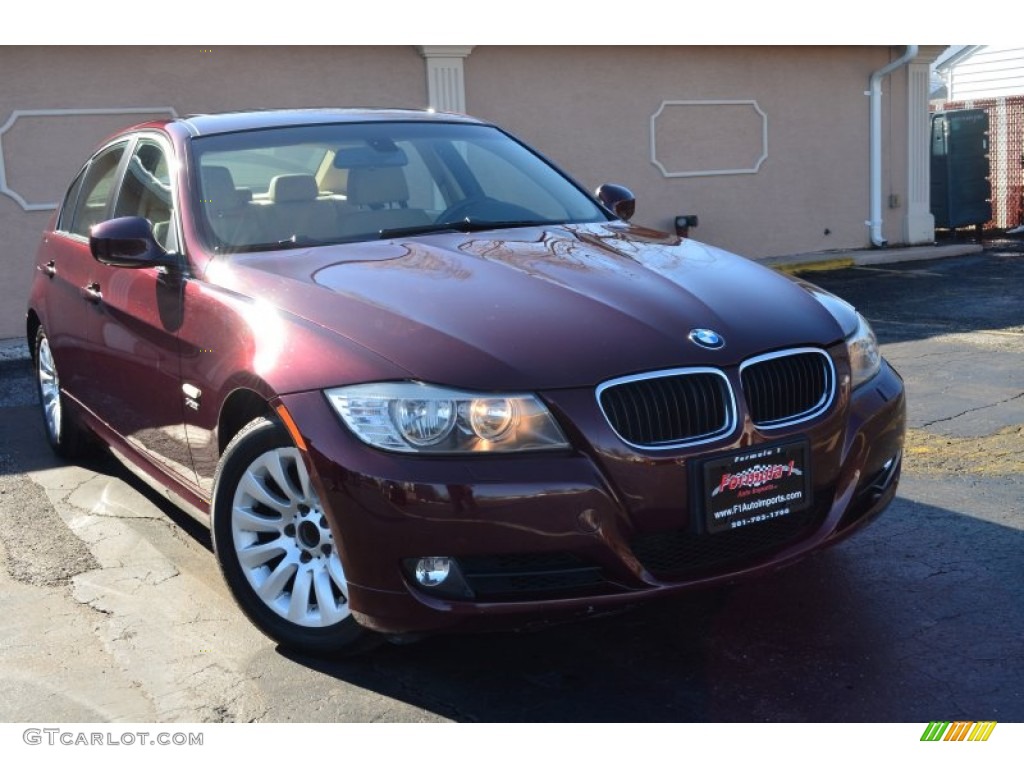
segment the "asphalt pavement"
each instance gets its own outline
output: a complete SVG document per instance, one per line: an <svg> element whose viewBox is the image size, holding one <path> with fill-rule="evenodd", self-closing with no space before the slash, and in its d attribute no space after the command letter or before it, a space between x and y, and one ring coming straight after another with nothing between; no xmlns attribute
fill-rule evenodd
<svg viewBox="0 0 1024 768"><path fill-rule="evenodd" d="M27 361L0 361L0 563L0 721L396 721L574 722L837 721L1024 720L1024 292L1024 248L1018 240L989 244L984 252L935 261L855 266L808 276L853 303L873 322L887 357L907 380L909 427L904 475L897 500L874 524L838 546L761 581L648 606L621 615L529 633L433 637L413 645L387 646L356 660L324 661L283 653L251 627L232 603L217 570L206 533L102 453L80 467L56 461L44 444Z"/></svg>

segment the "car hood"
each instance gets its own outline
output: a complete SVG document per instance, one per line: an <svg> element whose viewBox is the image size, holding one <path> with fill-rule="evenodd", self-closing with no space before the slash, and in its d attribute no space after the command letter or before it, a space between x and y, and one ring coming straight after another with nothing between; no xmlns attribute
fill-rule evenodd
<svg viewBox="0 0 1024 768"><path fill-rule="evenodd" d="M728 366L765 351L800 345L828 346L844 337L838 323L810 293L791 280L749 260L700 243L626 225L611 223L502 230L468 234L437 234L404 239L232 256L216 271L216 281L339 334L383 356L419 380L478 390L532 390L590 386L617 376L651 370L698 365ZM687 338L692 329L709 328L725 338L724 348L705 350Z"/></svg>

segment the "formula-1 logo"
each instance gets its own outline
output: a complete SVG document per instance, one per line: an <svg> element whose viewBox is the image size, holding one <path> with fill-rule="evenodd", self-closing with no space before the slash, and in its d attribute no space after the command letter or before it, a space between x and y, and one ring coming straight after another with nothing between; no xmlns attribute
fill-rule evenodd
<svg viewBox="0 0 1024 768"><path fill-rule="evenodd" d="M712 492L712 496L716 496L724 490L737 490L741 488L755 488L784 477L799 476L803 474L802 470L795 467L795 461L791 460L788 464L756 465L736 474L728 473L723 473L718 485Z"/></svg>

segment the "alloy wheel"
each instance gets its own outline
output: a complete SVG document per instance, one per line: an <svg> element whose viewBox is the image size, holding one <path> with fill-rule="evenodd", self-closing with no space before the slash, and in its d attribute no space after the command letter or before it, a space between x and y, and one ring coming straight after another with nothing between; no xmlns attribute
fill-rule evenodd
<svg viewBox="0 0 1024 768"><path fill-rule="evenodd" d="M235 553L244 576L260 600L277 615L294 625L310 628L324 628L339 624L350 616L347 585L335 542L323 509L298 450L294 448L277 448L260 454L245 469L234 491L231 514L231 529Z"/></svg>
<svg viewBox="0 0 1024 768"><path fill-rule="evenodd" d="M55 442L61 438L62 414L59 379L48 340L44 335L39 342L37 352L37 371L44 421L51 440Z"/></svg>

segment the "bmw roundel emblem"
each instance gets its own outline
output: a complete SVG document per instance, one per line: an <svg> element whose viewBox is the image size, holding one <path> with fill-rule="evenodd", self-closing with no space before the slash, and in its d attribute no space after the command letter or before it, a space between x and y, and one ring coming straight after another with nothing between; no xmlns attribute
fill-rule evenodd
<svg viewBox="0 0 1024 768"><path fill-rule="evenodd" d="M688 337L692 342L707 349L719 349L725 346L725 340L721 335L714 331L709 329L699 328L691 331Z"/></svg>

